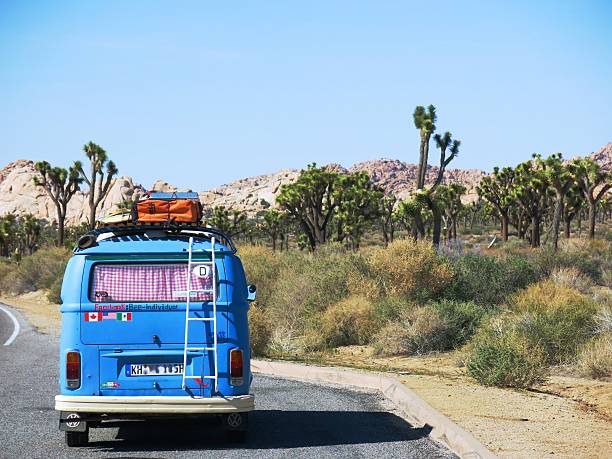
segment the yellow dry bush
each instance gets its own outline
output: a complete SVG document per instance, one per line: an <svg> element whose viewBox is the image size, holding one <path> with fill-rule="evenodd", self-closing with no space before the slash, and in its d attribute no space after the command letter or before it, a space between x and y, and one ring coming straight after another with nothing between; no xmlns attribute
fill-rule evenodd
<svg viewBox="0 0 612 459"><path fill-rule="evenodd" d="M251 305L248 313L249 323L249 332L251 351L254 356L265 356L272 333L272 325L264 310L256 305Z"/></svg>
<svg viewBox="0 0 612 459"><path fill-rule="evenodd" d="M322 314L319 325L320 339L322 346L330 348L348 345L358 345L367 344L377 329L379 322L375 316L373 307L367 299L357 296L351 296L332 305Z"/></svg>
<svg viewBox="0 0 612 459"><path fill-rule="evenodd" d="M612 332L606 332L595 337L584 346L578 357L578 365L582 373L586 376L597 379L612 378Z"/></svg>
<svg viewBox="0 0 612 459"><path fill-rule="evenodd" d="M257 286L257 299L256 303L262 307L266 307L278 277L283 261L282 257L268 248L260 245L242 245L238 253L243 264L248 282Z"/></svg>
<svg viewBox="0 0 612 459"><path fill-rule="evenodd" d="M428 241L396 240L386 248L380 248L375 250L370 258L371 269L378 273L378 279L385 294L389 296L395 296L402 295L421 300L433 297L447 287L452 280L453 272L451 266L445 261L439 257Z"/></svg>

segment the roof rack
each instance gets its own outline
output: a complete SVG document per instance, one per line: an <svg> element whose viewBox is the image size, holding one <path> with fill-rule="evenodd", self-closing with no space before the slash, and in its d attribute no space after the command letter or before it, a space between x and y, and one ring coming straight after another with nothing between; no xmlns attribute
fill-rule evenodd
<svg viewBox="0 0 612 459"><path fill-rule="evenodd" d="M180 235L202 237L210 240L214 236L226 245L230 249L231 253L237 253L237 248L229 236L217 228L201 226L197 224L142 224L126 223L124 224L105 225L90 231L78 239L77 246L78 249L85 249L97 245L98 241L98 236L102 234L111 233L116 237L120 236L137 235L144 234L148 231L162 231L166 233L170 236Z"/></svg>

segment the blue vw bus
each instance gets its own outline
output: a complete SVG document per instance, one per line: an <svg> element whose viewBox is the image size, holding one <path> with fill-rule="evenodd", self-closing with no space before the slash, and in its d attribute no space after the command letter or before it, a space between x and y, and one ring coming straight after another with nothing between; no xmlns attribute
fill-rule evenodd
<svg viewBox="0 0 612 459"><path fill-rule="evenodd" d="M255 287L247 284L243 268L231 238L216 229L198 226L134 225L99 228L81 238L66 268L61 294L60 394L55 397L55 409L60 412L60 430L65 431L67 446L87 445L89 429L109 420L218 415L230 439L239 440L245 439L248 423L248 412L254 409L254 397L249 391L251 381L249 338L247 315L249 301L255 300Z"/></svg>

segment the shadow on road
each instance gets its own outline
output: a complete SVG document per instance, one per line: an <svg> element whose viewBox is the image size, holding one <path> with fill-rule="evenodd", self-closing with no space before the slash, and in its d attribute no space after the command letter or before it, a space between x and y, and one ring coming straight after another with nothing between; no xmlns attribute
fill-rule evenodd
<svg viewBox="0 0 612 459"><path fill-rule="evenodd" d="M248 440L244 443L232 444L226 442L222 431L215 419L200 420L191 422L179 421L152 422L126 421L108 424L120 428L114 441L91 441L88 449L100 451L124 452L172 450L229 449L285 449L305 447L410 441L428 436L431 430L429 426L414 428L399 416L386 412L372 412L350 411L344 412L322 411L296 411L258 410L250 414L250 431Z"/></svg>

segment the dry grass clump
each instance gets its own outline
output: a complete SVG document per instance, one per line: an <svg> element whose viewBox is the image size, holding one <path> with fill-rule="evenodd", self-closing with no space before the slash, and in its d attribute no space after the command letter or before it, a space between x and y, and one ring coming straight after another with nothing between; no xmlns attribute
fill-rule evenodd
<svg viewBox="0 0 612 459"><path fill-rule="evenodd" d="M406 329L402 324L395 322L389 322L376 334L373 340L373 346L375 354L385 356L393 356L408 355L410 347L408 341L408 333Z"/></svg>
<svg viewBox="0 0 612 459"><path fill-rule="evenodd" d="M374 339L374 352L380 355L421 355L436 351L446 350L448 345L448 324L439 317L433 309L426 307L417 307L405 315L398 323L399 328L389 325L381 330Z"/></svg>
<svg viewBox="0 0 612 459"><path fill-rule="evenodd" d="M576 290L583 293L589 293L594 284L592 279L575 267L563 267L555 269L551 274L550 279L556 284Z"/></svg>
<svg viewBox="0 0 612 459"><path fill-rule="evenodd" d="M72 251L62 247L54 247L39 250L32 255L25 257L17 263L13 262L6 264L3 269L4 272L1 281L0 290L15 294L19 294L34 291L41 289L52 289L51 300L59 302L59 293L64 272L67 263L72 255Z"/></svg>
<svg viewBox="0 0 612 459"><path fill-rule="evenodd" d="M404 296L417 299L425 299L433 297L444 289L451 281L453 274L450 264L439 257L428 241L396 240L386 248L375 249L369 260L373 272L377 274L378 280L384 294L392 296Z"/></svg>
<svg viewBox="0 0 612 459"><path fill-rule="evenodd" d="M365 298L357 296L351 296L343 300L330 306L321 316L318 331L321 344L325 347L330 348L349 345L359 345L368 344L372 336L379 327L379 322L376 318L372 304Z"/></svg>
<svg viewBox="0 0 612 459"><path fill-rule="evenodd" d="M257 304L262 305L267 305L271 296L283 263L282 257L266 247L257 245L246 245L241 246L238 254L242 261L245 271L247 282L257 285Z"/></svg>
<svg viewBox="0 0 612 459"><path fill-rule="evenodd" d="M595 337L583 347L578 356L578 367L584 375L595 379L612 378L612 332L606 332Z"/></svg>
<svg viewBox="0 0 612 459"><path fill-rule="evenodd" d="M250 306L248 314L249 322L249 333L251 350L253 356L262 356L266 355L267 350L272 334L272 325L264 310L254 304Z"/></svg>

